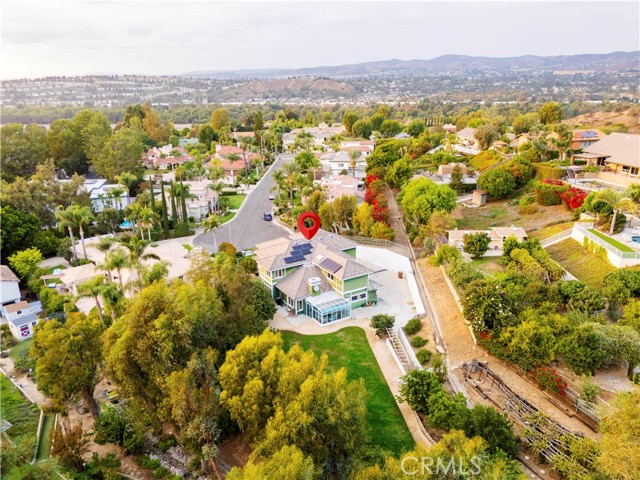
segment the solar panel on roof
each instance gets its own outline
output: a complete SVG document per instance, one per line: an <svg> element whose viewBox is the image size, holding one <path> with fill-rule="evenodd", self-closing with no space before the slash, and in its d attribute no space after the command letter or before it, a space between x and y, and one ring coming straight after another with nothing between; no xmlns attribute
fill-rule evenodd
<svg viewBox="0 0 640 480"><path fill-rule="evenodd" d="M288 263L293 263L305 260L303 255L295 254L294 254L292 255L284 258L285 263L290 264Z"/></svg>
<svg viewBox="0 0 640 480"><path fill-rule="evenodd" d="M320 264L320 266L324 268L328 271L332 273L334 273L338 271L341 267L338 263L329 258L325 258Z"/></svg>

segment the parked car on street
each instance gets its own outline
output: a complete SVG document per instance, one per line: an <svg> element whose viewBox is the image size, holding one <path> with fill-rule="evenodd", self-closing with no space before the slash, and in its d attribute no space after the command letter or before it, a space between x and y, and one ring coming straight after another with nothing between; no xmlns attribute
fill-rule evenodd
<svg viewBox="0 0 640 480"><path fill-rule="evenodd" d="M263 219L266 221L272 221L273 219L272 214L268 212L264 212L266 213L263 213Z"/></svg>

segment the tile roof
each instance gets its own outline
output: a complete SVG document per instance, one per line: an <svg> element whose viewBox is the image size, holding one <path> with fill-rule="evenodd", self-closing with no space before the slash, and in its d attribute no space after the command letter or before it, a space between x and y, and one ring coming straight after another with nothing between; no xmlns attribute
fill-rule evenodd
<svg viewBox="0 0 640 480"><path fill-rule="evenodd" d="M314 265L310 263L306 263L282 280L276 284L278 289L290 298L294 300L301 300L309 297L310 293L308 287L308 280L313 277L318 277L320 280L320 293L328 292L334 290L318 268Z"/></svg>
<svg viewBox="0 0 640 480"><path fill-rule="evenodd" d="M220 149L216 151L216 154L223 156L227 155L234 154L242 155L243 151L242 148L241 148L234 146L229 145L225 145L220 147Z"/></svg>
<svg viewBox="0 0 640 480"><path fill-rule="evenodd" d="M0 282L19 282L19 279L15 274L8 266L4 265L0 265Z"/></svg>
<svg viewBox="0 0 640 480"><path fill-rule="evenodd" d="M367 274L374 273L370 269L360 264L351 256L342 252L333 250L325 244L320 244L314 249L312 263L323 268L322 263L325 259L330 259L341 267L334 272L329 272L338 278L344 280L361 276Z"/></svg>

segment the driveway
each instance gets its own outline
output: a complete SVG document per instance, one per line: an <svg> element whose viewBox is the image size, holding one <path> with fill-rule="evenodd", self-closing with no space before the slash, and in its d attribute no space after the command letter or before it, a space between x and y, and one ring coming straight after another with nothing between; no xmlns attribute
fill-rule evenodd
<svg viewBox="0 0 640 480"><path fill-rule="evenodd" d="M275 223L263 221L263 212L271 211L273 202L268 198L275 183L271 174L285 163L293 161L294 155L290 154L281 154L253 190L244 202L234 218L214 231L217 243L226 242L232 243L238 251L253 248L256 244L286 236L289 232ZM216 250L213 237L210 232L198 234L193 241L193 246L201 246L212 253Z"/></svg>

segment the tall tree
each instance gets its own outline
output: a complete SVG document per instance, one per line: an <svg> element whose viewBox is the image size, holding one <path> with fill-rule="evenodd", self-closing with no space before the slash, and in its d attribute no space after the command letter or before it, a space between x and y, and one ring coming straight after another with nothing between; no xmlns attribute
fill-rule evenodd
<svg viewBox="0 0 640 480"><path fill-rule="evenodd" d="M26 177L33 174L36 170L37 166L42 163L48 158L50 153L48 144L46 140L46 132L45 128L35 124L25 126L21 124L6 124L0 130L0 140L2 147L0 154L0 162L2 178L7 181L13 181L17 176Z"/></svg>
<svg viewBox="0 0 640 480"><path fill-rule="evenodd" d="M125 172L130 172L136 174L142 173L142 156L144 148L140 131L133 128L122 128L115 133L108 141L105 145L100 155L94 159L93 163L95 171L112 182L117 176Z"/></svg>
<svg viewBox="0 0 640 480"><path fill-rule="evenodd" d="M543 105L540 110L539 113L540 122L543 124L553 124L560 123L563 117L562 108L560 104L556 102L548 102Z"/></svg>
<svg viewBox="0 0 640 480"><path fill-rule="evenodd" d="M215 132L219 134L223 131L224 128L229 127L229 118L228 111L223 108L219 108L212 111L210 119L210 124Z"/></svg>
<svg viewBox="0 0 640 480"><path fill-rule="evenodd" d="M74 262L77 264L78 260L76 245L73 229L76 225L76 220L73 214L73 211L69 211L70 206L67 210L58 209L55 214L60 229L67 229L71 242L72 249Z"/></svg>
<svg viewBox="0 0 640 480"><path fill-rule="evenodd" d="M161 201L162 219L164 238L168 239L170 234L169 227L168 215L167 210L167 204L164 187L164 180L162 179L160 180L161 190Z"/></svg>
<svg viewBox="0 0 640 480"><path fill-rule="evenodd" d="M31 346L31 353L36 365L35 372L38 386L46 395L50 397L57 408L66 411L67 404L79 396L83 398L85 406L96 418L99 414L99 408L93 396L94 390L99 378L97 371L102 358L101 337L103 330L102 324L99 319L79 313L71 313L64 323L53 320L46 321L36 329Z"/></svg>

